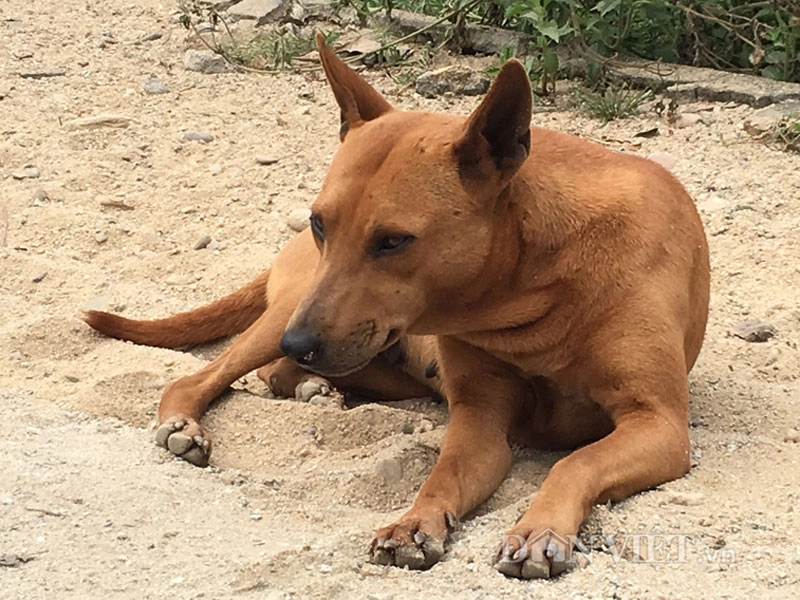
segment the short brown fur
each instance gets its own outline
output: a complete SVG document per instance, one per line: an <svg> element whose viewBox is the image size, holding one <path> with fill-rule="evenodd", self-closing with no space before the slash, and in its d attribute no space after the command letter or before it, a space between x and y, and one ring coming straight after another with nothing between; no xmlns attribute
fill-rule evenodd
<svg viewBox="0 0 800 600"><path fill-rule="evenodd" d="M283 357L279 345L304 366L348 385L392 393L427 391L430 383L446 397L451 415L437 464L407 514L376 534L369 549L374 562L427 569L441 558L449 528L494 492L511 466L510 440L542 447L579 448L555 464L528 510L507 535L496 558L499 571L522 578L554 576L569 567L568 562L552 552L554 542L573 537L595 503L619 499L686 474L689 467L687 374L700 352L707 316L709 293L708 251L702 227L690 196L670 173L648 160L611 151L571 136L529 126L532 94L523 67L513 60L504 66L483 102L469 118L397 111L320 42L319 51L342 114L342 144L313 208L316 249L307 231L288 245L268 276L266 305L240 291L251 309L226 299L193 313L222 323L201 324L196 338L234 332L265 306L267 308L221 357L196 374L173 383L163 394L159 440L194 462L204 463L211 448L198 421L210 401L240 375ZM160 341L140 322L111 321L94 313L88 323L111 335L146 341ZM297 380L303 372L285 362L261 371L262 376ZM406 347L406 368L388 364L381 353L398 343ZM428 381L419 369L435 358L439 377ZM233 306L246 317L221 309Z"/></svg>

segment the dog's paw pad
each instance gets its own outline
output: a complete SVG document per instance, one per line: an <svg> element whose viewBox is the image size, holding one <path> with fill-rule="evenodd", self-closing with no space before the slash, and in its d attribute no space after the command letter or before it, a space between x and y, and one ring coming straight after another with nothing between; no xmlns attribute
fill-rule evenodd
<svg viewBox="0 0 800 600"><path fill-rule="evenodd" d="M161 424L156 431L155 440L158 445L167 449L173 454L180 457L190 463L202 467L207 466L211 450L211 442L204 430L197 422L192 419L180 417L172 417Z"/></svg>

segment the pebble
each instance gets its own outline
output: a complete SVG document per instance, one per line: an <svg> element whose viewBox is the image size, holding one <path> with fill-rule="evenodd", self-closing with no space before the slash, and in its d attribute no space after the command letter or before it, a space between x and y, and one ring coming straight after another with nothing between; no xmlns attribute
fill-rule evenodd
<svg viewBox="0 0 800 600"><path fill-rule="evenodd" d="M267 166L275 164L279 162L279 158L274 157L266 155L256 155L255 160L257 164Z"/></svg>
<svg viewBox="0 0 800 600"><path fill-rule="evenodd" d="M76 383L80 381L80 380L77 376L71 375L65 375L65 380L72 383Z"/></svg>
<svg viewBox="0 0 800 600"><path fill-rule="evenodd" d="M102 244L104 243L108 240L108 236L106 232L100 232L95 235L95 240L98 244Z"/></svg>
<svg viewBox="0 0 800 600"><path fill-rule="evenodd" d="M154 95L168 93L169 89L164 82L154 75L150 75L142 84L142 89L145 93Z"/></svg>
<svg viewBox="0 0 800 600"><path fill-rule="evenodd" d="M735 336L740 338L748 342L757 342L755 343L765 342L774 336L776 332L774 326L760 319L747 319L734 326L731 332Z"/></svg>
<svg viewBox="0 0 800 600"><path fill-rule="evenodd" d="M220 250L222 247L221 243L215 240L212 240L207 246L206 248L211 251L213 251Z"/></svg>
<svg viewBox="0 0 800 600"><path fill-rule="evenodd" d="M309 221L311 214L311 209L303 207L292 210L287 217L287 225L293 230L297 232L301 232L309 225Z"/></svg>
<svg viewBox="0 0 800 600"><path fill-rule="evenodd" d="M211 243L212 239L209 235L204 235L195 243L194 248L196 250L204 249Z"/></svg>
<svg viewBox="0 0 800 600"><path fill-rule="evenodd" d="M670 170L674 167L678 160L673 156L665 152L656 152L648 156L650 160L659 164L666 169Z"/></svg>
<svg viewBox="0 0 800 600"><path fill-rule="evenodd" d="M204 143L208 143L214 140L214 136L209 133L201 131L185 131L181 136L181 142L196 141Z"/></svg>
<svg viewBox="0 0 800 600"><path fill-rule="evenodd" d="M184 57L184 67L186 70L210 74L214 74L227 73L233 70L231 66L224 57L210 50L194 50L190 49L185 52Z"/></svg>
<svg viewBox="0 0 800 600"><path fill-rule="evenodd" d="M329 573L333 570L332 569L331 565L324 563L320 565L319 569L321 573Z"/></svg>
<svg viewBox="0 0 800 600"><path fill-rule="evenodd" d="M34 192L33 197L33 201L36 202L43 203L49 201L49 196L47 192L43 189L39 189Z"/></svg>
<svg viewBox="0 0 800 600"><path fill-rule="evenodd" d="M42 281L47 275L47 272L42 272L33 278L32 280L34 283L38 283Z"/></svg>
<svg viewBox="0 0 800 600"><path fill-rule="evenodd" d="M784 437L784 442L796 443L800 443L800 431L791 427L787 431Z"/></svg>
<svg viewBox="0 0 800 600"><path fill-rule="evenodd" d="M310 112L310 107L308 106L303 106L293 111L293 114L298 115L308 115Z"/></svg>
<svg viewBox="0 0 800 600"><path fill-rule="evenodd" d="M412 423L408 422L404 422L400 427L400 429L401 433L406 434L412 434L414 431L414 426Z"/></svg>
<svg viewBox="0 0 800 600"><path fill-rule="evenodd" d="M34 179L39 178L40 172L38 168L31 166L27 166L22 169L12 172L12 177L17 180L30 179Z"/></svg>

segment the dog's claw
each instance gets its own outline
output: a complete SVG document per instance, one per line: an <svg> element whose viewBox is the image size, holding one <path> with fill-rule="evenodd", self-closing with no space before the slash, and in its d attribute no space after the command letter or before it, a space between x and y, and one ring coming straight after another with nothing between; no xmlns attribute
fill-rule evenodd
<svg viewBox="0 0 800 600"><path fill-rule="evenodd" d="M155 435L155 440L158 445L167 449L173 454L196 466L204 467L208 465L208 459L211 452L211 443L202 427L195 420L184 418L175 418L175 420L168 419L159 426Z"/></svg>

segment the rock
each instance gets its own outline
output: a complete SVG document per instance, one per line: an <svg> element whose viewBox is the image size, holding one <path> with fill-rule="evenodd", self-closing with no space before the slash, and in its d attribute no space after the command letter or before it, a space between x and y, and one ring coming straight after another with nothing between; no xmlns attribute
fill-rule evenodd
<svg viewBox="0 0 800 600"><path fill-rule="evenodd" d="M35 276L32 280L32 282L37 283L41 282L47 275L47 272L43 272Z"/></svg>
<svg viewBox="0 0 800 600"><path fill-rule="evenodd" d="M95 239L96 243L101 244L105 243L108 239L108 236L106 232L100 232L95 235Z"/></svg>
<svg viewBox="0 0 800 600"><path fill-rule="evenodd" d="M258 20L257 26L272 22L276 22L284 18L288 13L291 8L292 3L288 0L242 0L242 1L230 7L227 12L231 17L242 19Z"/></svg>
<svg viewBox="0 0 800 600"><path fill-rule="evenodd" d="M428 419L422 419L417 427L417 431L421 433L425 433L431 431L435 428L433 422Z"/></svg>
<svg viewBox="0 0 800 600"><path fill-rule="evenodd" d="M400 432L404 434L412 434L414 431L414 426L413 424L408 422L404 422L400 427Z"/></svg>
<svg viewBox="0 0 800 600"><path fill-rule="evenodd" d="M75 119L67 123L66 127L73 130L80 129L94 129L102 127L125 128L129 126L132 121L132 119L123 115L111 114L102 114L93 116Z"/></svg>
<svg viewBox="0 0 800 600"><path fill-rule="evenodd" d="M391 485L400 482L403 476L403 464L397 459L391 458L380 461L376 467L376 472L383 480L385 485Z"/></svg>
<svg viewBox="0 0 800 600"><path fill-rule="evenodd" d="M163 94L169 92L169 88L157 77L151 74L142 84L142 89L145 93L150 94Z"/></svg>
<svg viewBox="0 0 800 600"><path fill-rule="evenodd" d="M12 172L12 177L17 180L31 179L35 179L40 177L40 172L38 168L31 166L25 166L24 168Z"/></svg>
<svg viewBox="0 0 800 600"><path fill-rule="evenodd" d="M732 334L748 342L765 342L775 336L775 329L773 325L759 319L748 319L735 326L732 330Z"/></svg>
<svg viewBox="0 0 800 600"><path fill-rule="evenodd" d="M196 250L204 249L211 243L212 239L209 235L204 235L195 243L194 248Z"/></svg>
<svg viewBox="0 0 800 600"><path fill-rule="evenodd" d="M304 207L292 210L287 217L287 225L293 230L297 232L303 231L309 224L311 213L310 209Z"/></svg>
<svg viewBox="0 0 800 600"><path fill-rule="evenodd" d="M218 74L231 72L233 68L225 59L222 55L216 53L210 50L187 50L184 55L184 67L186 70L209 74Z"/></svg>
<svg viewBox="0 0 800 600"><path fill-rule="evenodd" d="M37 189L33 195L33 199L34 203L39 203L39 204L47 202L50 199L48 193L42 189Z"/></svg>
<svg viewBox="0 0 800 600"><path fill-rule="evenodd" d="M219 250L223 247L222 246L219 241L213 240L207 245L207 247L206 248L211 251Z"/></svg>
<svg viewBox="0 0 800 600"><path fill-rule="evenodd" d="M796 443L800 443L800 431L791 427L787 431L784 437L784 442Z"/></svg>
<svg viewBox="0 0 800 600"><path fill-rule="evenodd" d="M204 143L208 143L214 140L214 136L209 133L201 131L185 131L181 136L181 142L196 141Z"/></svg>
<svg viewBox="0 0 800 600"><path fill-rule="evenodd" d="M761 109L756 111L749 117L745 121L746 128L749 127L756 131L762 133L770 130L776 124L784 120L800 113L800 100L788 100Z"/></svg>
<svg viewBox="0 0 800 600"><path fill-rule="evenodd" d="M490 83L489 76L464 66L458 65L454 65L423 73L415 82L415 90L420 94L426 97L431 98L447 93L458 95L478 95L483 94L488 90Z"/></svg>
<svg viewBox="0 0 800 600"><path fill-rule="evenodd" d="M80 381L79 377L72 375L68 374L64 376L65 380L71 383L76 383Z"/></svg>
<svg viewBox="0 0 800 600"><path fill-rule="evenodd" d="M268 166L275 164L279 162L279 158L266 155L255 155L255 161L260 165Z"/></svg>
<svg viewBox="0 0 800 600"><path fill-rule="evenodd" d="M709 214L717 212L723 209L727 206L727 202L722 197L717 195L702 194L697 197L697 208L701 211Z"/></svg>

